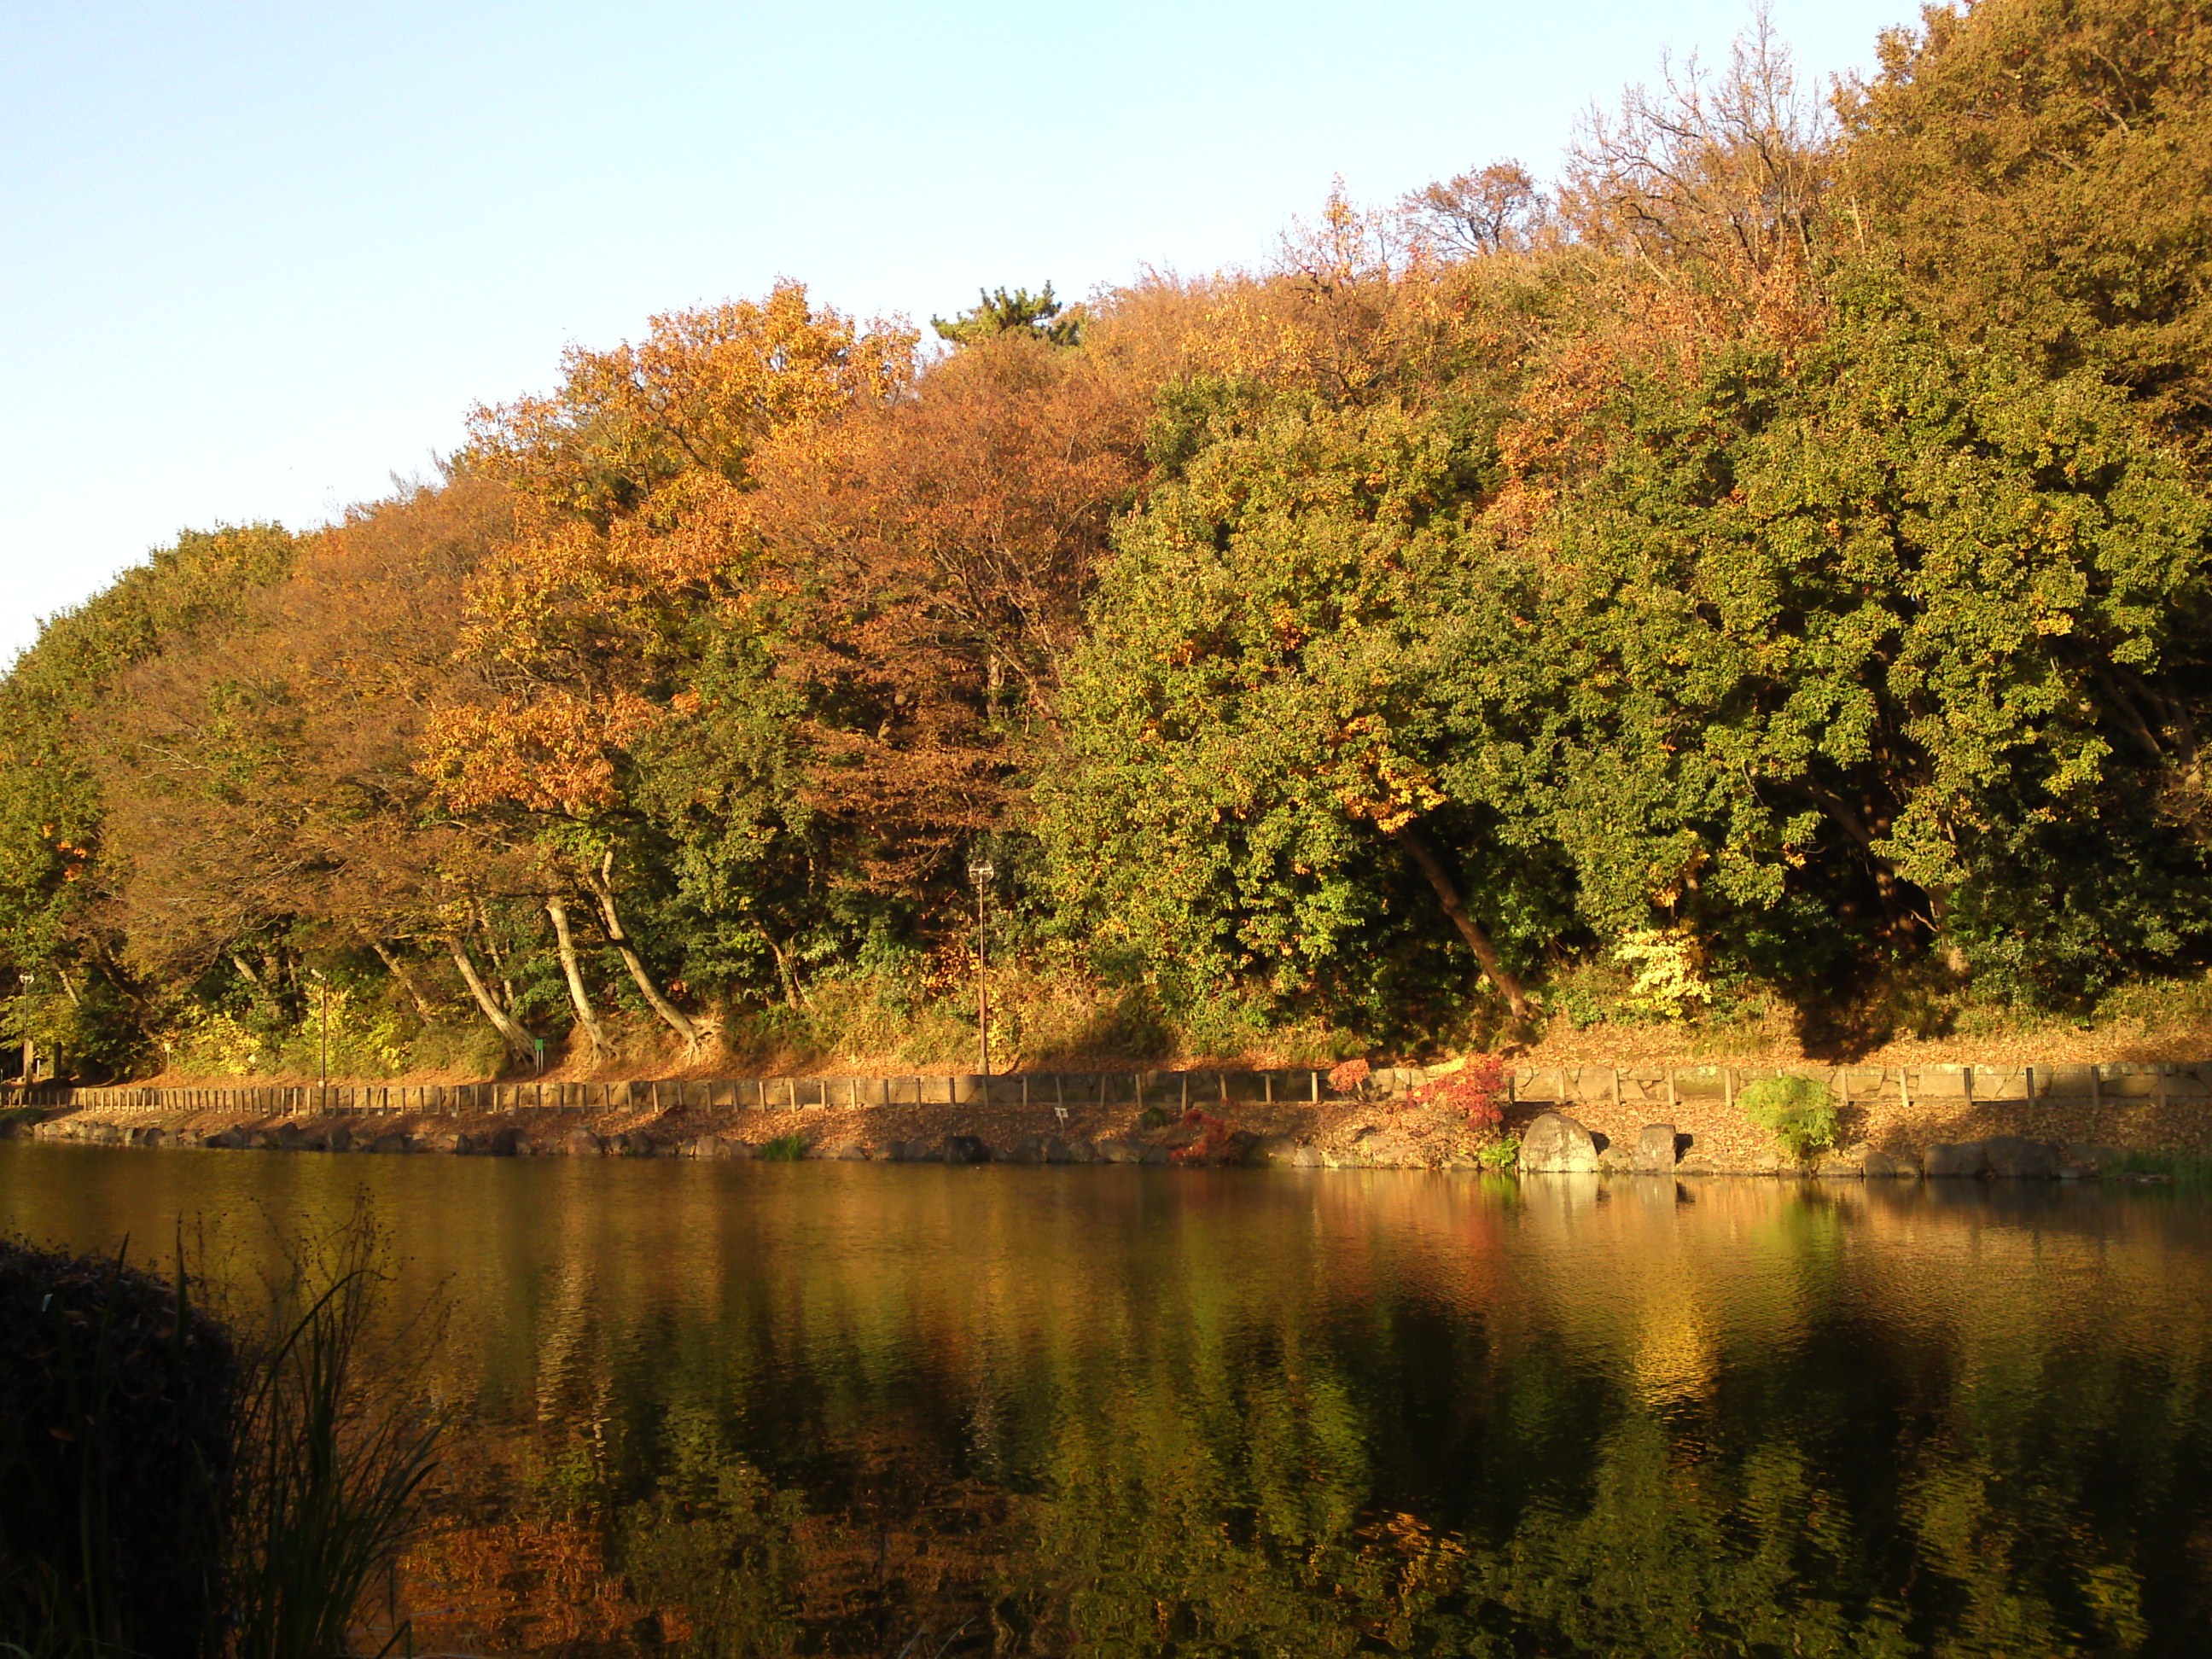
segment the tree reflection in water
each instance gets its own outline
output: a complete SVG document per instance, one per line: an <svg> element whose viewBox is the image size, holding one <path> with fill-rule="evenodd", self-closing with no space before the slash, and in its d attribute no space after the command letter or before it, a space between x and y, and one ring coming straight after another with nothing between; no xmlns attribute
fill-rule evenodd
<svg viewBox="0 0 2212 1659"><path fill-rule="evenodd" d="M474 1412L445 1474L441 1523L405 1564L418 1630L438 1651L893 1655L925 1626L957 1653L1126 1655L1539 1654L2043 1655L2192 1653L2212 1620L2212 1208L2173 1194L1845 1183L1490 1182L1423 1175L347 1160L41 1149L29 1230L81 1237L252 1200L305 1218L368 1180L381 1207L406 1213L416 1275L447 1279L464 1312L441 1382Z"/></svg>

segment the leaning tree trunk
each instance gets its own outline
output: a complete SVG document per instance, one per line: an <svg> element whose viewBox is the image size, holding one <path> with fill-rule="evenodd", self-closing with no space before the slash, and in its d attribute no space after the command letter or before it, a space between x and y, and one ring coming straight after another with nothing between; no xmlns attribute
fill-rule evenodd
<svg viewBox="0 0 2212 1659"><path fill-rule="evenodd" d="M658 988L622 926L611 886L610 858L595 875L587 873L585 878L598 902L611 945L620 955L640 992L658 1016L684 1041L687 1058L696 1057L702 1042L697 1025L670 1001Z"/></svg>
<svg viewBox="0 0 2212 1659"><path fill-rule="evenodd" d="M453 961L480 1009L501 1035L512 1055L518 1060L534 1059L535 1040L493 996L483 981L476 965L461 940L458 937L448 940Z"/></svg>
<svg viewBox="0 0 2212 1659"><path fill-rule="evenodd" d="M1490 939L1468 912L1456 886L1437 850L1419 831L1409 823L1390 832L1421 869L1438 896L1441 904L1486 973L1504 994L1515 1020L1527 1020L1532 1012L1522 985L1503 963Z"/></svg>
<svg viewBox="0 0 2212 1659"><path fill-rule="evenodd" d="M595 1061L612 1051L592 1003L582 976L564 900L558 896L548 896L545 907L552 922L556 939L556 949L576 1017L588 1036Z"/></svg>
<svg viewBox="0 0 2212 1659"><path fill-rule="evenodd" d="M408 964L382 940L365 933L362 936L392 975L402 985L425 1024L435 1024L435 1011Z"/></svg>

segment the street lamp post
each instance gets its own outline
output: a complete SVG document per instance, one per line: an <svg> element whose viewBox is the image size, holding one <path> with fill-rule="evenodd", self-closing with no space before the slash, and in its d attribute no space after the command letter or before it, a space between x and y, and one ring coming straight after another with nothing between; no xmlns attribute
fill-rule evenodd
<svg viewBox="0 0 2212 1659"><path fill-rule="evenodd" d="M968 872L975 886L977 896L977 933L980 1073L987 1080L991 1074L989 1048L989 1005L988 979L988 938L986 907L988 884L996 872L988 859L980 854L968 865Z"/></svg>
<svg viewBox="0 0 2212 1659"><path fill-rule="evenodd" d="M26 1101L35 1079L35 1041L31 1032L30 1022L32 1011L29 1006L35 975L28 971L19 974L23 999L22 1075L21 1080Z"/></svg>
<svg viewBox="0 0 2212 1659"><path fill-rule="evenodd" d="M317 981L319 996L319 1086L317 1109L320 1111L328 1109L328 981L321 970L309 969L311 975Z"/></svg>

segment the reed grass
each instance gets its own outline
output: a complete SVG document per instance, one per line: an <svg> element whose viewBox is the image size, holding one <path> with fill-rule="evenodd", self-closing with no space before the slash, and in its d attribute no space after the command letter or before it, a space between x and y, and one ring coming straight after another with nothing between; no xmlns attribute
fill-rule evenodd
<svg viewBox="0 0 2212 1659"><path fill-rule="evenodd" d="M318 1659L354 1652L349 1638L380 1577L389 1602L389 1568L415 1528L423 1486L434 1469L444 1423L441 1413L422 1412L407 1388L391 1390L390 1351L372 1355L372 1328L388 1274L382 1263L389 1244L364 1209L298 1261L289 1290L293 1310L253 1367L242 1403L232 1498L226 1659ZM375 1654L390 1654L410 1639L405 1621L395 1620Z"/></svg>

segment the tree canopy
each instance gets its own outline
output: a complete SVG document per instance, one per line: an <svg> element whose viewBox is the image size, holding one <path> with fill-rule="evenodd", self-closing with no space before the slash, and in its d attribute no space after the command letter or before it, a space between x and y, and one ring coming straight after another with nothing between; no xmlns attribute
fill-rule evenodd
<svg viewBox="0 0 2212 1659"><path fill-rule="evenodd" d="M1755 993L1838 1028L1908 982L1941 1002L2076 1010L2139 980L2203 969L2212 949L2212 819L2197 733L2212 716L2205 214L2212 211L2212 33L2170 0L1978 0L1885 39L1880 71L1820 106L1761 23L1718 70L1684 64L1591 118L1553 181L1510 161L1465 168L1382 210L1334 195L1266 261L1199 279L1152 277L1064 309L1051 286L991 289L935 335L837 313L799 287L656 318L640 342L568 352L554 391L475 410L469 444L435 476L301 535L264 526L191 533L46 630L0 684L0 933L13 1025L88 1073L144 1070L179 1052L273 1066L336 989L351 1066L495 1063L549 1040L600 1056L647 1032L696 1054L717 1038L796 1042L837 1021L906 1054L963 1042L945 990L971 969L970 852L994 854L1000 960L1026 985L1080 984L1092 1012L1050 1039L1061 1048L1470 1044L1540 1029L1581 963L1638 973L1643 1013L1681 1018Z"/></svg>

